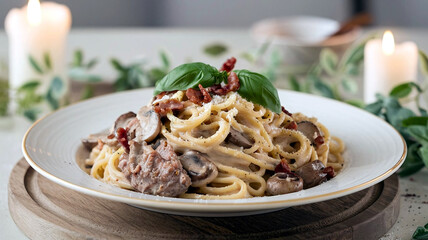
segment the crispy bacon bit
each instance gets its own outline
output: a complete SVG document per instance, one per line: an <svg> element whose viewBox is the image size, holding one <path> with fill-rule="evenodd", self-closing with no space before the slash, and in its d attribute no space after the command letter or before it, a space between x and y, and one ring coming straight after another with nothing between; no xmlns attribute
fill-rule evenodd
<svg viewBox="0 0 428 240"><path fill-rule="evenodd" d="M291 173L291 170L286 160L284 159L282 159L280 163L275 167L275 173L282 172L287 173Z"/></svg>
<svg viewBox="0 0 428 240"><path fill-rule="evenodd" d="M188 88L190 89L187 89L186 94L187 98L192 102L196 104L200 104L202 101L202 100L204 97L201 91L192 88Z"/></svg>
<svg viewBox="0 0 428 240"><path fill-rule="evenodd" d="M236 62L236 58L232 57L228 59L222 66L219 70L220 71L224 71L228 72L228 73L232 71L234 67Z"/></svg>
<svg viewBox="0 0 428 240"><path fill-rule="evenodd" d="M326 174L327 180L329 180L335 176L335 173L333 167L329 166L330 167L327 167L322 170L323 172L323 173L327 174L327 176Z"/></svg>
<svg viewBox="0 0 428 240"><path fill-rule="evenodd" d="M314 141L317 146L322 145L320 144L324 144L324 140L323 136L319 136L315 138Z"/></svg>
<svg viewBox="0 0 428 240"><path fill-rule="evenodd" d="M295 121L292 121L286 128L286 129L297 130L297 126L298 127Z"/></svg>
<svg viewBox="0 0 428 240"><path fill-rule="evenodd" d="M116 132L116 137L119 143L125 148L126 152L130 152L128 151L130 150L128 141L127 136L127 130L123 128L118 128Z"/></svg>
<svg viewBox="0 0 428 240"><path fill-rule="evenodd" d="M233 91L237 91L240 87L240 84L239 79L236 73L235 72L231 72L228 77L228 84L222 87L221 85L214 85L208 88L207 87L208 92L211 92L217 95L225 95L229 92Z"/></svg>
<svg viewBox="0 0 428 240"><path fill-rule="evenodd" d="M211 102L212 99L210 95L206 89L200 84L199 83L199 88L203 96L203 100L201 100L205 103Z"/></svg>
<svg viewBox="0 0 428 240"><path fill-rule="evenodd" d="M293 115L282 106L281 109L282 107L282 112L283 112L289 116L291 117Z"/></svg>
<svg viewBox="0 0 428 240"><path fill-rule="evenodd" d="M184 108L184 107L183 103L175 99L166 99L156 104L158 105L154 106L154 109L156 113L160 114L161 117L165 116L168 112L176 110L180 110Z"/></svg>
<svg viewBox="0 0 428 240"><path fill-rule="evenodd" d="M187 98L192 102L196 104L206 103L211 102L212 99L208 91L200 84L199 85L199 89L201 90L197 90L192 88L187 89L186 94Z"/></svg>

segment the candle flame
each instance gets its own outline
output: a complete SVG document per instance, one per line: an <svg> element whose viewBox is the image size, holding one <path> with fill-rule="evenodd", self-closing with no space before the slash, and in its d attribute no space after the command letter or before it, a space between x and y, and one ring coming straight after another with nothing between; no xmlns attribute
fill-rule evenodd
<svg viewBox="0 0 428 240"><path fill-rule="evenodd" d="M395 49L395 45L394 38L392 32L388 30L387 32L386 30L383 36L382 43L382 48L383 52L387 55L391 55L394 53Z"/></svg>
<svg viewBox="0 0 428 240"><path fill-rule="evenodd" d="M28 1L27 10L27 19L30 25L35 26L39 25L41 22L41 8L39 0L30 0Z"/></svg>

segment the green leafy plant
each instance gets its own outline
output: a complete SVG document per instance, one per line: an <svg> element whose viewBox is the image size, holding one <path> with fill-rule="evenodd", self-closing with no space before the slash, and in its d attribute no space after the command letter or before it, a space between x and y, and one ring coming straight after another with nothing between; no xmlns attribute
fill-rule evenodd
<svg viewBox="0 0 428 240"><path fill-rule="evenodd" d="M87 99L93 97L94 93L94 84L101 81L103 79L99 76L91 73L90 71L95 67L98 62L98 60L94 58L86 62L84 60L84 55L82 50L79 49L74 52L73 57L73 61L70 65L70 69L68 74L70 78L74 80L85 84L83 91L81 95L81 99Z"/></svg>
<svg viewBox="0 0 428 240"><path fill-rule="evenodd" d="M27 118L32 121L36 120L38 115L41 111L39 105L43 100L43 96L36 91L40 85L40 80L30 80L25 83L18 88L16 92L16 97L18 106L17 111L18 113L22 114Z"/></svg>
<svg viewBox="0 0 428 240"><path fill-rule="evenodd" d="M155 86L156 81L161 79L169 72L170 66L170 62L168 57L164 51L160 51L160 57L162 64L160 67L155 67L147 69L144 68L145 62L143 61L133 63L127 66L123 64L118 60L113 58L110 62L114 69L118 72L118 76L114 84L115 90L120 91L139 88L146 87L150 87Z"/></svg>
<svg viewBox="0 0 428 240"><path fill-rule="evenodd" d="M38 116L42 111L40 104L45 100L52 110L58 109L60 106L60 101L63 96L65 88L63 81L59 76L53 75L45 93L40 89L43 77L48 78L52 75L53 64L48 53L44 53L40 62L34 57L30 55L28 58L29 63L34 71L34 72L41 76L40 78L30 79L20 86L16 91L17 112L23 115L31 121L35 121L38 117Z"/></svg>
<svg viewBox="0 0 428 240"><path fill-rule="evenodd" d="M417 227L417 228L413 234L412 237L413 240L428 240L428 222L426 225L422 227L422 226Z"/></svg>
<svg viewBox="0 0 428 240"><path fill-rule="evenodd" d="M203 49L204 53L208 55L213 57L217 57L222 55L226 53L228 51L228 47L224 44L220 43L215 43L207 45Z"/></svg>
<svg viewBox="0 0 428 240"><path fill-rule="evenodd" d="M0 117L2 116L6 116L8 113L9 99L9 85L7 80L1 79L0 80Z"/></svg>
<svg viewBox="0 0 428 240"><path fill-rule="evenodd" d="M306 76L302 78L293 75L289 76L289 84L290 88L296 91L300 91L319 94L329 98L335 99L341 101L345 101L353 105L359 106L363 106L362 100L354 99L350 100L343 95L356 94L358 91L358 86L356 79L360 74L364 57L364 47L367 41L374 37L370 37L348 49L341 58L332 50L328 48L323 49L320 53L319 61L311 67Z"/></svg>
<svg viewBox="0 0 428 240"><path fill-rule="evenodd" d="M408 151L406 159L399 171L399 176L407 176L417 172L423 168L428 166L428 117L427 110L422 107L420 103L420 100L423 94L427 91L427 87L422 84L418 84L414 82L407 82L396 86L393 88L388 96L377 95L377 101L366 106L365 107L366 110L384 119L388 122L401 133L405 140L408 148ZM421 69L428 69L428 61L422 60L427 56L422 52L420 50L421 65ZM417 109L417 113L408 108L404 107L399 101L409 103L414 102ZM422 72L427 79L428 76L428 71L422 71ZM413 92L417 93L412 95Z"/></svg>

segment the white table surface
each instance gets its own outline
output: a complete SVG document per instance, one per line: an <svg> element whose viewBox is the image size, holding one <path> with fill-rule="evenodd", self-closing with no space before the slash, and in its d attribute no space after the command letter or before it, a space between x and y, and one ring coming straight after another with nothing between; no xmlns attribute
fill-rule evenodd
<svg viewBox="0 0 428 240"><path fill-rule="evenodd" d="M83 49L87 58L98 57L101 63L94 69L95 73L99 73L107 79L112 80L116 74L108 64L110 57L115 57L127 63L144 56L153 61L149 64L159 64L158 53L159 49L164 49L170 54L173 66L186 61L203 61L218 66L223 62L224 58L214 58L202 55L202 49L206 44L217 42L225 43L232 50L226 56L239 56L242 52L256 46L247 30L222 29L206 30L162 29L86 29L84 30L74 30L70 33L67 51L70 60L72 51L78 48ZM4 153L0 159L0 239L27 239L14 223L9 213L7 195L7 187L9 175L15 163L22 157L21 148L21 139L26 130L31 125L26 120L19 117L7 120L9 124L0 119L0 152ZM416 227L425 225L428 221L428 170L426 169L408 178L400 178L401 204L399 219L393 227L382 239L410 239ZM393 29L397 41L410 40L415 42L423 50L428 51L428 30L420 29ZM7 38L4 32L0 32L0 59L7 59ZM237 64L237 68L244 68L249 65L242 61ZM404 194L415 194L417 197L405 197Z"/></svg>

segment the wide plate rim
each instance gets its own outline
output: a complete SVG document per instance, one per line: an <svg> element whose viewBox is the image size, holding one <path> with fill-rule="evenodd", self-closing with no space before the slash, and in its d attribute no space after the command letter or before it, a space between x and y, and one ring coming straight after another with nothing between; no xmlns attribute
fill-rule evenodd
<svg viewBox="0 0 428 240"><path fill-rule="evenodd" d="M215 200L216 202L196 200L192 202L183 202L171 201L171 199L180 199L178 198L172 198L158 197L161 199L153 199L137 198L96 190L70 182L52 174L38 165L30 156L26 147L26 142L31 131L41 122L60 111L65 111L70 107L79 104L83 104L92 101L96 101L103 98L108 98L114 95L128 94L129 92L140 91L147 91L153 88L146 88L144 89L138 89L99 96L86 100L77 102L48 114L34 122L26 132L22 141L22 151L25 158L31 167L43 176L54 182L63 186L88 195L130 204L134 204L157 209L176 209L179 204L182 210L190 210L200 212L224 211L237 210L236 207L240 207L240 210L246 211L250 210L271 209L300 205L323 201L340 197L365 189L385 179L394 173L404 162L407 152L407 146L405 141L401 134L393 127L383 119L379 117L354 106L342 102L311 94L282 89L278 89L278 91L285 92L291 92L303 95L319 98L337 103L374 116L380 120L390 128L400 137L403 144L403 151L399 160L390 168L381 174L363 183L340 190L311 196L288 199L254 202L231 202L231 200ZM206 206L212 208L197 209L201 206Z"/></svg>

